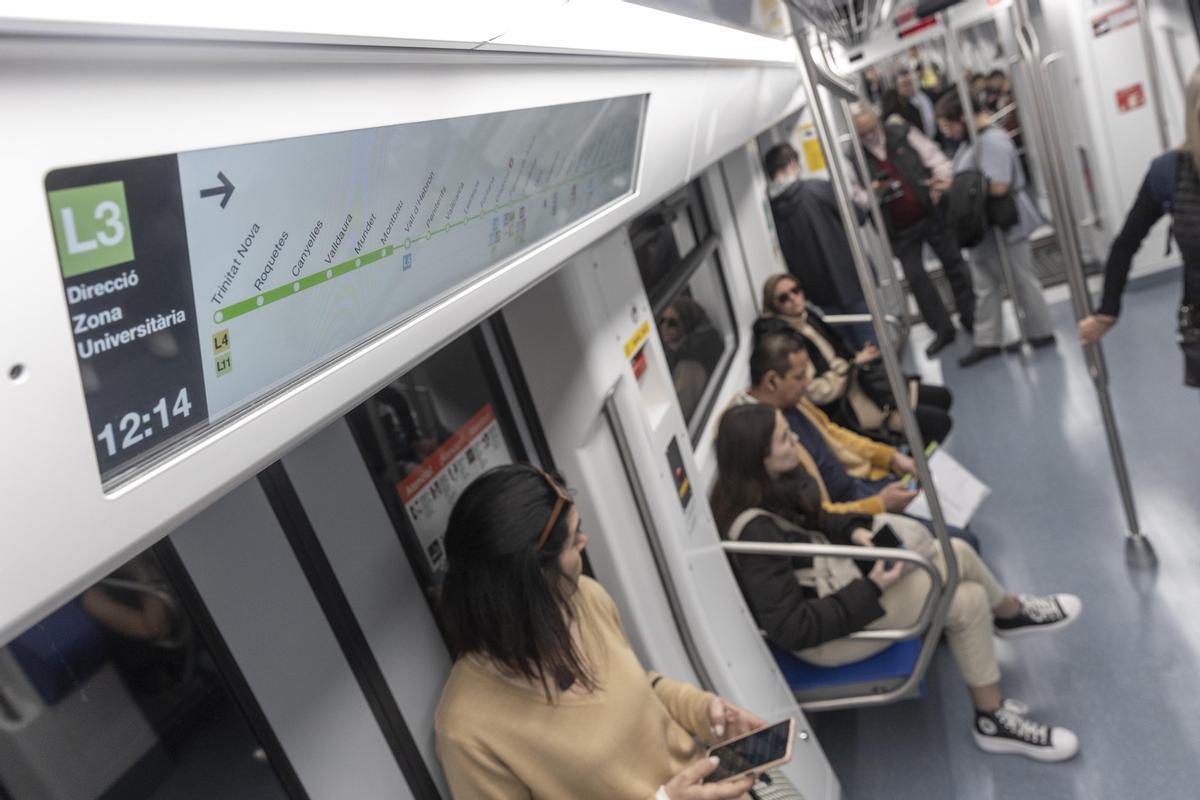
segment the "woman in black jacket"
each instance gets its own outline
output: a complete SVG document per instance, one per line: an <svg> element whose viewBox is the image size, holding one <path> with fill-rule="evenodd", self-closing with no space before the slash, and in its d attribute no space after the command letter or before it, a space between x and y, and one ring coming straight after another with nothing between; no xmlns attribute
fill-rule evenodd
<svg viewBox="0 0 1200 800"><path fill-rule="evenodd" d="M849 561L753 555L730 555L735 574L756 622L772 641L806 661L824 666L838 666L867 658L889 646L887 642L845 638L867 627L903 627L914 624L931 586L924 570L906 570L901 563L874 562L865 576ZM797 465L798 441L782 414L770 406L752 404L730 408L721 419L717 441L718 477L711 501L717 524L725 538L772 543L822 542L869 547L873 543L869 517L823 512L812 479ZM1029 720L1022 708L1002 696L991 636L1009 637L1064 628L1078 618L1082 605L1075 595L1015 596L1004 590L969 544L952 540L960 578L947 613L945 634L975 706L974 739L987 752L1017 753L1046 762L1070 759L1078 750L1078 739L1071 731ZM941 571L946 567L935 546L932 560Z"/></svg>
<svg viewBox="0 0 1200 800"><path fill-rule="evenodd" d="M1078 336L1084 344L1096 343L1116 324L1120 311L1120 303L1134 256L1152 227L1166 213L1173 215L1172 234L1181 251L1184 278L1183 295L1178 314L1179 341L1185 356L1185 384L1200 387L1200 66L1191 74L1186 93L1186 141L1182 146L1159 156L1152 161L1134 204L1128 213L1120 233L1112 243L1106 265L1103 295L1097 311L1078 322Z"/></svg>

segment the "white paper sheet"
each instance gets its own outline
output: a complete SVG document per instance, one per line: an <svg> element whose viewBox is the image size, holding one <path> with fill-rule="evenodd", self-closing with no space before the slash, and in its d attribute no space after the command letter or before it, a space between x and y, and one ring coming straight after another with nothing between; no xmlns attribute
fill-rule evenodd
<svg viewBox="0 0 1200 800"><path fill-rule="evenodd" d="M929 459L929 466L946 523L961 528L966 527L983 501L991 494L991 490L944 450L938 448ZM920 492L905 511L909 514L922 518L932 518L925 492Z"/></svg>

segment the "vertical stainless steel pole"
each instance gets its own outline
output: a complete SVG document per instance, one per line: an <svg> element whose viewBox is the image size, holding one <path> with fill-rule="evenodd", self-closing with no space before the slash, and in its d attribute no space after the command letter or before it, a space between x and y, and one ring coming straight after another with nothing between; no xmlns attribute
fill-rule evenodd
<svg viewBox="0 0 1200 800"><path fill-rule="evenodd" d="M935 534L943 549L947 568L945 587L929 636L936 636L958 581L958 567L952 551L943 513L924 452L924 444L908 396L907 386L885 320L885 314L861 237L845 164L841 154L835 147L836 138L818 91L818 71L813 58L813 50L817 45L815 29L810 28L796 36L802 57L802 79L812 112L818 138L824 149L833 189L855 266L872 319L889 383L894 395L903 426L930 509ZM925 663L918 663L918 669L924 669Z"/></svg>
<svg viewBox="0 0 1200 800"><path fill-rule="evenodd" d="M1075 317L1079 320L1091 313L1091 302L1083 271L1081 251L1074 222L1075 217L1069 192L1065 161L1056 129L1057 125L1051 90L1041 59L1040 45L1032 21L1027 0L1016 0L1015 9L1017 21L1016 38L1021 52L1030 90L1038 112L1036 121L1045 156L1045 173L1054 210ZM1113 469L1120 493L1128 527L1126 550L1129 562L1140 567L1156 563L1154 551L1140 529L1132 487L1108 386L1108 375L1100 344L1083 345L1085 357L1097 396Z"/></svg>
<svg viewBox="0 0 1200 800"><path fill-rule="evenodd" d="M981 150L971 97L966 81L957 33L944 14L938 14L944 32L948 67L951 75L956 76L955 84L963 112L963 117L972 147L976 169L981 170ZM993 239L1001 266L1001 270L1013 307L1021 342L1029 342L1025 311L1018 298L1015 277L1005 236L997 227L991 225L989 232ZM1001 315L1001 338L1003 338L1003 315Z"/></svg>
<svg viewBox="0 0 1200 800"><path fill-rule="evenodd" d="M1142 42L1144 58L1147 70L1151 99L1155 113L1160 140L1161 149L1165 151L1171 148L1165 105L1162 93L1160 76L1156 59L1152 32L1150 26L1148 0L1136 0L1139 17L1139 29Z"/></svg>
<svg viewBox="0 0 1200 800"><path fill-rule="evenodd" d="M885 278L880 281L880 288L889 291L894 290L899 303L899 316L903 339L907 336L907 299L895 271L895 258L880 204L877 196L872 192L867 192L869 200L869 210L879 240L884 261ZM855 129L848 101L842 97L838 103L848 130L847 138L854 154L858 173L865 181L869 180L870 172L861 143L855 133ZM832 68L833 62L827 34L821 33L820 38L821 47L827 69Z"/></svg>

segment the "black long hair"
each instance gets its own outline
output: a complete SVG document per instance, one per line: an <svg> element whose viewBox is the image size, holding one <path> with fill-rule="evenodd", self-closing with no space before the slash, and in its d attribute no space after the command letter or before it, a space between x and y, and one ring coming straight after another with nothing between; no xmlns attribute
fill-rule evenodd
<svg viewBox="0 0 1200 800"><path fill-rule="evenodd" d="M819 509L805 500L812 493L805 490L813 481L800 466L774 480L768 475L764 462L770 453L776 421L776 408L766 404L755 403L732 407L725 412L719 424L716 445L718 473L711 497L712 511L721 536L726 539L733 523L742 512L751 508L759 508L776 513L799 527L812 529Z"/></svg>
<svg viewBox="0 0 1200 800"><path fill-rule="evenodd" d="M454 657L475 653L491 659L507 672L542 684L549 701L553 696L551 685L566 686L576 683L589 692L597 686L571 636L569 627L574 618L567 581L559 568L558 558L570 539L568 520L571 504L565 505L540 550L537 541L549 520L559 495L548 481L555 480L561 490L562 482L528 465L508 465L489 470L472 482L458 499L450 515L445 540L448 568L441 591L441 610Z"/></svg>

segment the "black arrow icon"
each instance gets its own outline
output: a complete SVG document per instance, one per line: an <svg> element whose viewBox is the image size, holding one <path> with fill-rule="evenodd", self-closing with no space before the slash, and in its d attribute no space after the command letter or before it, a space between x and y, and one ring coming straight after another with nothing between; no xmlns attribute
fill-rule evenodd
<svg viewBox="0 0 1200 800"><path fill-rule="evenodd" d="M219 171L216 176L221 182L221 186L205 189L200 191L200 197L205 198L217 195L224 195L219 206L224 210L235 188L234 186L223 173Z"/></svg>

